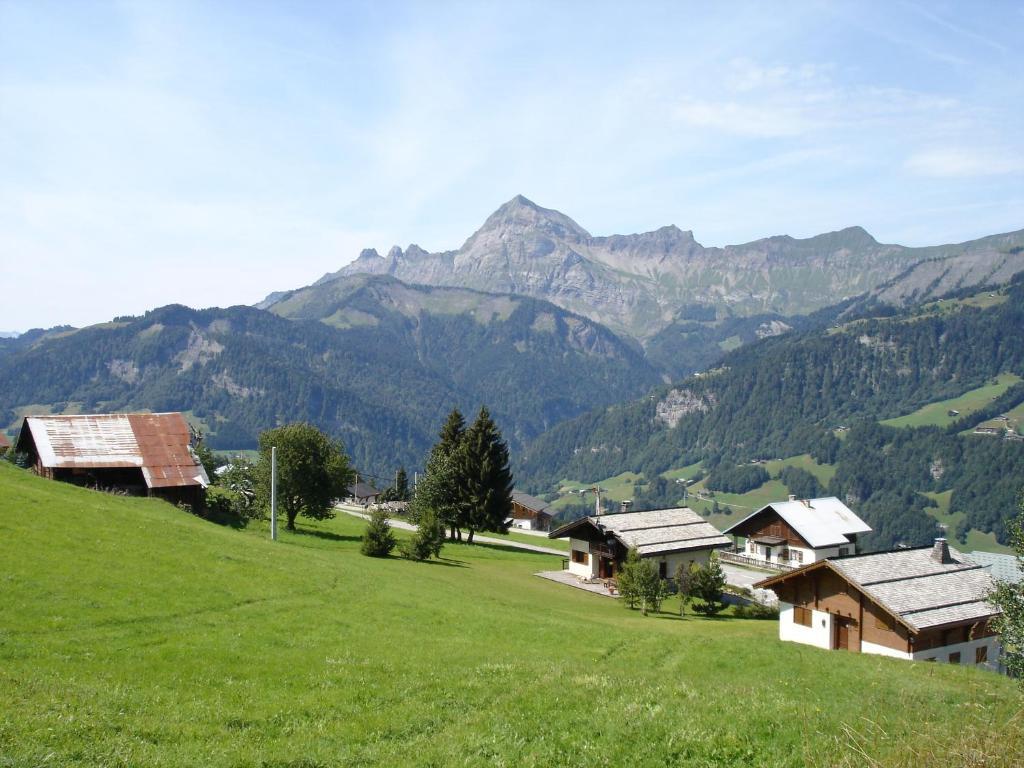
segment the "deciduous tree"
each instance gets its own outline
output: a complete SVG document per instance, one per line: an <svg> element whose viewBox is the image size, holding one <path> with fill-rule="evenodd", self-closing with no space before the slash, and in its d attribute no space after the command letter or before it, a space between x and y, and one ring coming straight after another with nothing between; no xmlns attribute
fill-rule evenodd
<svg viewBox="0 0 1024 768"><path fill-rule="evenodd" d="M999 582L991 596L991 601L1001 609L1002 613L994 622L996 631L1000 634L1003 655L1002 660L1010 674L1018 679L1024 688L1024 581L1016 583ZM1020 513L1015 520L1008 524L1012 545L1015 552L1019 569L1024 573L1024 493L1019 500Z"/></svg>
<svg viewBox="0 0 1024 768"><path fill-rule="evenodd" d="M262 508L269 509L271 486L271 447L277 447L277 501L287 520L287 529L294 530L296 517L300 515L313 519L326 519L334 516L332 503L343 495L353 479L353 473L341 445L310 424L296 423L263 432L259 438L260 453L257 468L257 501Z"/></svg>

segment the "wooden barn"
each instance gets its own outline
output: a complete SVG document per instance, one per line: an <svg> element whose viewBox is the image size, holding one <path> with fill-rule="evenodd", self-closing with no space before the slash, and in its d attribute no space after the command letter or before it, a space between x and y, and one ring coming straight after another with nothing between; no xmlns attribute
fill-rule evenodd
<svg viewBox="0 0 1024 768"><path fill-rule="evenodd" d="M779 639L833 649L876 654L912 660L935 661L999 669L1000 644L990 622L999 610L986 600L995 583L984 568L949 548L944 539L937 540L933 546L828 559L763 580L754 587L773 590L780 599Z"/></svg>
<svg viewBox="0 0 1024 768"><path fill-rule="evenodd" d="M549 531L551 522L554 516L553 512L548 511L548 503L542 500L525 493L517 491L512 491L512 509L509 523L510 527L529 530Z"/></svg>
<svg viewBox="0 0 1024 768"><path fill-rule="evenodd" d="M191 444L191 431L182 413L29 416L24 419L15 449L30 456L34 471L42 477L104 490L115 490L135 495L158 496L174 503L187 503L198 509L203 506L209 479Z"/></svg>

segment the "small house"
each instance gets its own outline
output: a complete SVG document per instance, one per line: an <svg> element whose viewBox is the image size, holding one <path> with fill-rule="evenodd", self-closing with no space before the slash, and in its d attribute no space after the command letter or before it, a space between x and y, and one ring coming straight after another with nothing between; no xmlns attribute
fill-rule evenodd
<svg viewBox="0 0 1024 768"><path fill-rule="evenodd" d="M509 523L509 527L528 530L549 531L551 522L555 513L548 511L548 503L542 500L525 493L517 491L512 491L512 508Z"/></svg>
<svg viewBox="0 0 1024 768"><path fill-rule="evenodd" d="M182 413L161 413L27 416L24 420L15 449L28 455L33 470L42 477L105 490L115 490L134 495L158 496L174 503L186 503L200 509L203 505L209 479L192 446L192 433Z"/></svg>
<svg viewBox="0 0 1024 768"><path fill-rule="evenodd" d="M753 586L774 591L780 600L779 639L825 648L877 654L912 660L936 661L998 669L1000 644L991 622L999 610L986 600L995 583L984 568L949 548L944 539L935 540L934 546L826 559L762 580Z"/></svg>
<svg viewBox="0 0 1024 768"><path fill-rule="evenodd" d="M357 480L355 483L349 486L347 490L347 500L352 503L368 506L376 503L381 495L381 492L368 483Z"/></svg>
<svg viewBox="0 0 1024 768"><path fill-rule="evenodd" d="M6 453L10 448L11 444L4 433L0 431L0 456Z"/></svg>
<svg viewBox="0 0 1024 768"><path fill-rule="evenodd" d="M799 500L791 495L788 501L769 503L724 531L726 535L745 538L745 545L740 551L741 556L755 565L778 567L798 567L829 557L856 554L857 534L870 532L871 528L836 497Z"/></svg>
<svg viewBox="0 0 1024 768"><path fill-rule="evenodd" d="M583 579L613 578L632 547L636 548L640 557L655 563L662 578L672 577L680 563L706 564L714 550L728 548L732 542L690 508L666 509L583 517L549 533L549 538L568 538L570 543L569 572Z"/></svg>

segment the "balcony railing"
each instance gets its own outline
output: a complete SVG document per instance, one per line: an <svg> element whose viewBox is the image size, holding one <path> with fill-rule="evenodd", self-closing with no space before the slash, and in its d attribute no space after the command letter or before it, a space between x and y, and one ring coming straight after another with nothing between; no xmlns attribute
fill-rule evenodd
<svg viewBox="0 0 1024 768"><path fill-rule="evenodd" d="M785 572L793 570L801 564L789 565L776 562L771 562L736 552L719 550L718 555L723 562L728 562L736 564L774 571Z"/></svg>

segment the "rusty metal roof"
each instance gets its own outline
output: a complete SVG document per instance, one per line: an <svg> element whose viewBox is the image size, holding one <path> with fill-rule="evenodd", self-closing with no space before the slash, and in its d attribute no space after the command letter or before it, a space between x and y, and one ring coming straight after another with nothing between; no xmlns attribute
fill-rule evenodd
<svg viewBox="0 0 1024 768"><path fill-rule="evenodd" d="M31 434L40 462L47 468L114 468L139 467L149 488L180 486L209 485L209 480L202 466L191 449L189 427L182 414L175 412L152 414L109 414L87 415L31 416L25 418L22 432Z"/></svg>

